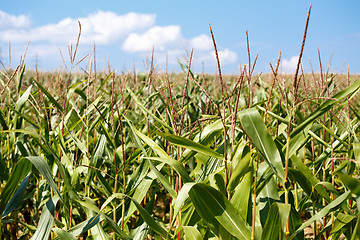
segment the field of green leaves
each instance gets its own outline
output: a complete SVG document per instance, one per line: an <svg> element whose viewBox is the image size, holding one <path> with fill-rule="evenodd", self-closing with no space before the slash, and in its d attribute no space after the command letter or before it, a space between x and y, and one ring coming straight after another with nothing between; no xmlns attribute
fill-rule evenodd
<svg viewBox="0 0 360 240"><path fill-rule="evenodd" d="M118 74L114 71L95 72L91 60L89 70L75 71L75 57L80 35L74 53L69 46L71 67L57 72L42 72L27 70L23 62L15 69L0 70L0 223L0 239L57 239L62 240L85 239L172 239L176 240L229 239L269 240L278 239L360 239L360 184L359 175L360 151L359 76L323 72L319 53L320 74L304 74L301 65L301 58L304 46L311 7L310 6L298 64L294 75L279 75L281 52L275 68L270 64L272 74L253 74L256 58L252 63L248 44L249 64L242 66L240 76L223 76L212 31L210 26L218 68L218 75L195 74L191 70L192 51L186 64L180 64L184 74L158 73L152 62L148 73Z"/></svg>
<svg viewBox="0 0 360 240"><path fill-rule="evenodd" d="M360 80L355 75L337 75L326 73L294 76L277 74L278 65L271 75L253 76L248 64L240 76L196 75L184 64L184 74L157 73L153 68L146 74L84 73L42 73L26 71L24 64L15 70L1 70L0 153L0 212L2 216L0 228L0 239L230 239L302 239L306 238L327 239L360 239L360 183L358 179L360 158L358 98Z"/></svg>

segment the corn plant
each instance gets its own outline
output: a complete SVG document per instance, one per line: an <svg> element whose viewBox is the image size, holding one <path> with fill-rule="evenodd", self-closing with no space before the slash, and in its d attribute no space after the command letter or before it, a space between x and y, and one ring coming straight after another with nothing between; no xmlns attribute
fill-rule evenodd
<svg viewBox="0 0 360 240"><path fill-rule="evenodd" d="M256 59L252 62L249 50L249 62L238 76L222 76L219 59L217 75L198 75L191 71L192 51L188 63L180 63L185 74L158 73L152 65L147 74L123 74L88 71L81 73L72 70L56 73L43 73L27 70L24 63L14 70L3 70L1 76L0 143L0 187L1 239L247 239L359 239L360 232L358 163L360 159L358 99L357 94L360 89L360 81L349 75L336 75L325 73L306 75L302 73L300 59L295 76L278 74L281 55L271 75L253 75ZM216 55L216 43L210 26ZM305 31L301 52L303 51L306 35ZM75 63L75 52L71 62Z"/></svg>

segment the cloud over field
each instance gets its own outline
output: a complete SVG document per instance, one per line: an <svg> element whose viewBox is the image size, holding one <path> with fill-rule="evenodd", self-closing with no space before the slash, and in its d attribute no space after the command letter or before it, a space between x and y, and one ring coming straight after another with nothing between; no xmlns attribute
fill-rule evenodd
<svg viewBox="0 0 360 240"><path fill-rule="evenodd" d="M215 63L216 58L212 39L208 36L203 34L193 38L190 41L190 47L194 49L194 54L195 54L194 58L195 62L204 63ZM219 59L221 63L221 65L225 65L233 63L235 63L237 59L237 54L229 49L225 48L226 49L219 49L218 51Z"/></svg>
<svg viewBox="0 0 360 240"><path fill-rule="evenodd" d="M31 23L29 16L24 15L14 16L0 10L0 29L6 29L19 28L28 27Z"/></svg>
<svg viewBox="0 0 360 240"><path fill-rule="evenodd" d="M31 28L24 28L28 26L25 26L19 29L6 29L0 32L1 33L0 38L3 41L21 42L34 41L46 41L55 43L59 43L69 41L76 40L79 28L78 25L78 20L81 24L82 29L81 42L87 44L92 44L94 41L98 44L108 44L116 41L132 32L146 29L154 24L156 16L153 14L146 14L130 13L123 15L118 15L112 12L99 11L93 14L90 14L86 17L76 19L70 18L66 18L57 23ZM13 18L19 18L22 16L13 16Z"/></svg>
<svg viewBox="0 0 360 240"><path fill-rule="evenodd" d="M171 63L176 63L178 58L185 53L185 50L189 51L194 48L194 56L193 63L203 64L215 64L215 56L212 39L208 36L203 34L188 40L183 38L181 34L181 27L173 25L171 26L162 27L156 26L143 33L133 33L129 35L122 45L122 50L129 52L151 52L153 47L154 47L158 59L160 63L165 63L166 55L167 55ZM234 63L237 59L237 54L229 49L222 49L218 51L220 60L223 65ZM183 45L185 43L186 50Z"/></svg>
<svg viewBox="0 0 360 240"><path fill-rule="evenodd" d="M195 51L200 51L205 50L207 51L212 49L213 47L213 43L211 39L206 35L203 34L198 36L190 40L190 45L194 50Z"/></svg>
<svg viewBox="0 0 360 240"><path fill-rule="evenodd" d="M140 34L135 33L131 33L127 38L122 46L123 50L131 52L135 52L150 51L153 47L153 46L162 51L166 50L166 47L181 40L180 26L169 26L163 27L155 26L150 29L144 33Z"/></svg>
<svg viewBox="0 0 360 240"><path fill-rule="evenodd" d="M156 15L140 13L130 12L126 14L120 15L110 11L98 11L79 18L65 18L57 22L38 26L33 26L30 17L26 15L20 15L16 16L0 11L0 48L6 48L6 44L10 41L15 50L17 48L23 50L25 45L30 41L30 48L27 56L42 59L46 63L46 59L59 53L59 48L66 49L67 43L75 43L77 39L79 28L78 22L81 22L81 31L80 46L82 49L87 48L90 52L94 43L98 46L108 47L111 51L96 56L106 58L106 55L116 54L118 55L123 53L124 55L143 58L151 53L153 46L155 50L155 55L159 63L165 63L167 58L169 63L176 63L179 58L194 48L194 64L200 63L216 65L212 39L208 35L202 34L186 40L182 35L180 25L174 25L160 26L156 25ZM221 63L224 65L236 62L237 58L237 54L229 49L218 47ZM21 55L20 50L12 53Z"/></svg>
<svg viewBox="0 0 360 240"><path fill-rule="evenodd" d="M300 56L294 56L289 59L283 59L281 62L281 66L280 66L283 73L294 73L296 70L297 65L299 57Z"/></svg>

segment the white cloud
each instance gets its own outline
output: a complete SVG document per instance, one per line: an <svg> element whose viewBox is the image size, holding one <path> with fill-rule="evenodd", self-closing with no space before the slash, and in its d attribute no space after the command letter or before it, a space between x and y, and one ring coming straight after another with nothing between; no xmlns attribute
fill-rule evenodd
<svg viewBox="0 0 360 240"><path fill-rule="evenodd" d="M66 18L55 24L50 24L27 30L21 29L13 29L2 31L0 31L0 39L3 41L22 42L33 41L39 41L62 42L70 41L75 42L78 34L78 21L80 21L82 28L81 42L87 44L92 44L94 41L98 44L107 44L115 41L122 37L126 37L130 32L143 30L153 25L155 22L156 15L152 14L147 14L129 13L125 15L118 15L112 12L97 11L97 13L91 14L84 18L74 19L70 18Z"/></svg>
<svg viewBox="0 0 360 240"><path fill-rule="evenodd" d="M211 50L213 47L213 43L211 39L206 35L203 34L198 36L190 40L190 46L195 50L193 51L198 51Z"/></svg>
<svg viewBox="0 0 360 240"><path fill-rule="evenodd" d="M294 73L296 70L297 65L299 57L300 56L294 56L289 59L291 60L283 59L281 62L281 68L282 72L287 73Z"/></svg>
<svg viewBox="0 0 360 240"><path fill-rule="evenodd" d="M29 41L34 42L39 41L60 42L58 41L65 42L71 39L75 39L77 35L78 28L77 21L70 18L66 18L56 24L49 24L44 26L38 27L31 29L13 29L2 31L0 36L1 40L6 41L4 42L10 41L13 43L21 43Z"/></svg>
<svg viewBox="0 0 360 240"><path fill-rule="evenodd" d="M194 52L194 61L198 63L203 63L207 65L212 64L210 65L215 65L216 63L216 56L214 50L208 50L210 51L206 51ZM227 48L219 51L218 52L220 64L221 66L231 64L236 62L237 58L237 54Z"/></svg>
<svg viewBox="0 0 360 240"><path fill-rule="evenodd" d="M39 60L40 65L61 65L62 61L58 48L62 48L62 53L66 61L68 54L66 42L76 43L79 29L78 20L81 24L81 32L80 45L77 56L84 56L91 51L93 42L102 47L97 47L97 57L102 58L112 53L108 50L116 52L122 50L131 57L143 57L151 51L154 46L155 50L155 58L157 63L162 64L168 63L174 64L187 52L182 43L186 43L186 47L193 48L194 52L193 66L199 64L203 63L207 66L216 66L216 61L212 39L207 35L203 34L187 39L183 38L181 31L181 27L177 25L159 26L155 24L156 14L143 14L131 12L123 15L117 15L116 13L108 11L99 11L80 18L65 18L58 22L34 27L30 26L32 20L27 16L23 15L15 16L0 11L0 55L1 53L1 48L7 49L8 41L11 41L13 59L22 56L27 43L31 41L27 56L29 63L34 59ZM237 59L237 54L229 49L219 47L219 54L221 65L233 64Z"/></svg>
<svg viewBox="0 0 360 240"><path fill-rule="evenodd" d="M234 52L228 49L225 49L218 52L219 58L221 64L225 65L233 63L237 60L237 54Z"/></svg>
<svg viewBox="0 0 360 240"><path fill-rule="evenodd" d="M146 29L151 26L155 24L156 15L152 14L129 13L125 15L119 16L112 12L104 12L100 11L95 14L90 15L86 18L79 19L84 26L84 38L88 41L93 42L95 41L99 44L105 44L117 40L121 37L124 37L131 32L136 31L140 31Z"/></svg>
<svg viewBox="0 0 360 240"><path fill-rule="evenodd" d="M60 51L58 47L51 45L41 45L37 46L31 45L33 46L29 47L27 54L28 56L32 56L51 57L55 57L53 56L61 57L60 55Z"/></svg>
<svg viewBox="0 0 360 240"><path fill-rule="evenodd" d="M19 28L28 27L31 23L29 16L21 15L17 16L11 15L7 13L0 10L0 29L4 29Z"/></svg>
<svg viewBox="0 0 360 240"><path fill-rule="evenodd" d="M143 52L151 50L153 48L163 51L172 44L177 43L179 44L181 39L180 27L175 25L169 26L164 27L156 26L150 29L146 32L142 34L131 33L122 45L122 49L129 52Z"/></svg>
<svg viewBox="0 0 360 240"><path fill-rule="evenodd" d="M206 64L216 64L216 58L213 45L213 41L212 40L209 36L202 34L191 39L190 42L190 47L194 49L194 59L196 62L200 62ZM219 59L221 65L225 65L233 63L237 60L237 54L234 52L230 50L225 48L225 49L218 50Z"/></svg>

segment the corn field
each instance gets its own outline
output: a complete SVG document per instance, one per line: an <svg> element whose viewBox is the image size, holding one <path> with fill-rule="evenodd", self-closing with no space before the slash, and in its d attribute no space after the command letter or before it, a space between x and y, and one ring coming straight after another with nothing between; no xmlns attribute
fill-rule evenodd
<svg viewBox="0 0 360 240"><path fill-rule="evenodd" d="M280 58L269 75L253 74L256 59L243 67L240 76L222 76L219 60L217 75L194 74L191 70L192 53L187 63L181 65L184 74L159 73L152 65L148 73L118 74L114 71L102 72L89 71L78 72L73 70L50 73L27 70L25 64L21 64L14 70L1 70L0 128L0 212L2 216L0 228L0 239L311 239L360 239L360 193L359 168L360 158L358 96L360 81L356 75L332 74L328 71L317 74L304 74L299 67L294 75L283 75L278 73Z"/></svg>

